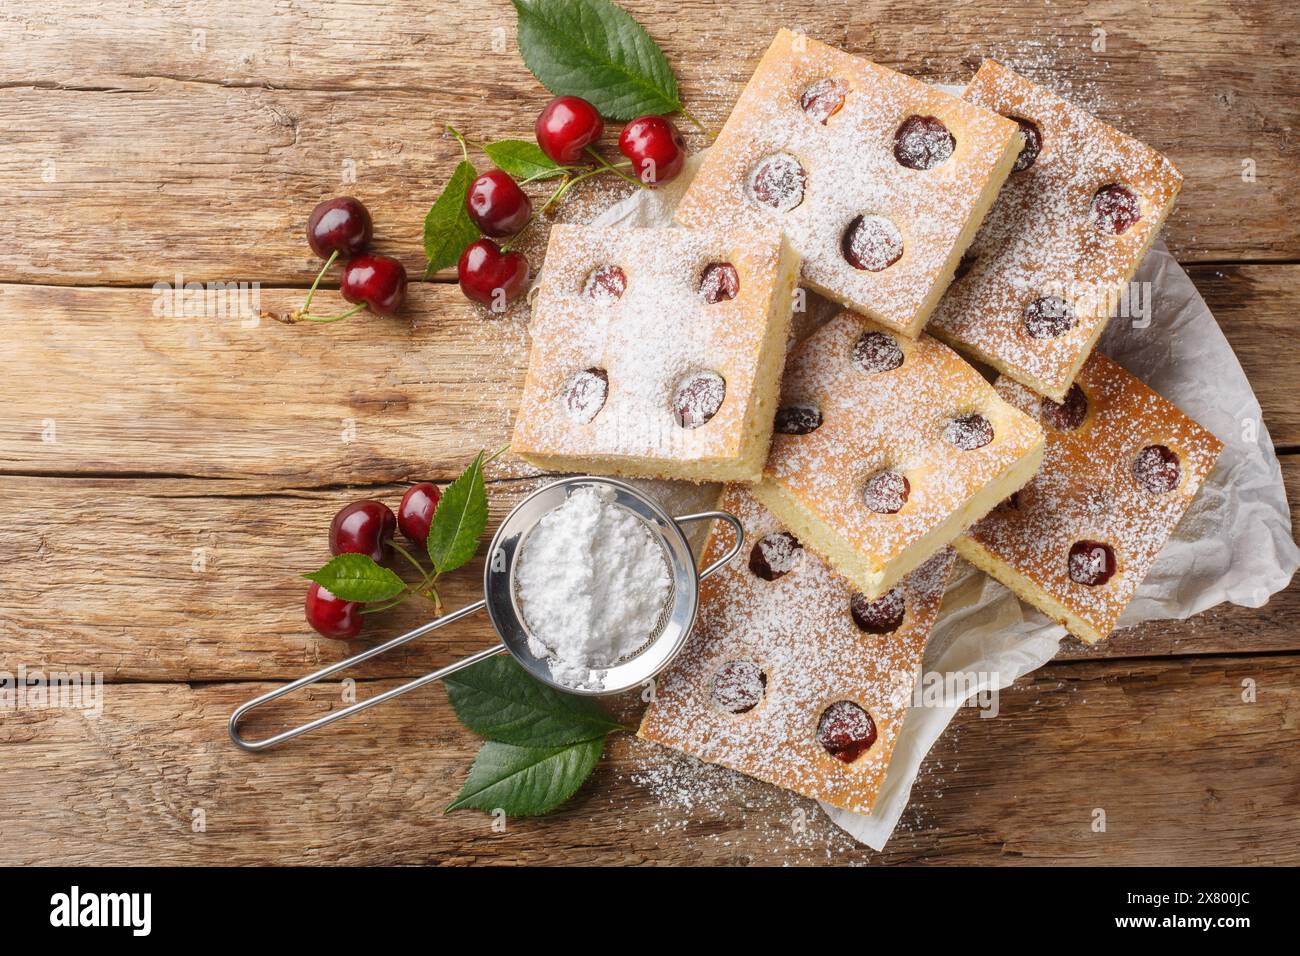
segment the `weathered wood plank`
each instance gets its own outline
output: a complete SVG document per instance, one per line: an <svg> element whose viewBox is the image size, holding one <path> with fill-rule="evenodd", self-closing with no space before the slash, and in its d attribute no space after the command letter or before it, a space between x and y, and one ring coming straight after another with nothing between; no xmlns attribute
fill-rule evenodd
<svg viewBox="0 0 1300 956"><path fill-rule="evenodd" d="M5 498L25 520L21 529L10 523L0 534L0 665L102 671L106 680L210 680L298 676L432 619L432 608L417 600L367 622L366 642L340 642L321 638L304 622L303 605L307 584L301 577L329 560L327 532L337 508L361 497L376 497L396 509L405 486L249 495L220 482L177 481L61 480L52 495L49 480L0 479ZM419 675L499 640L482 614L359 667L353 677ZM448 608L459 608L482 597L482 559L448 576L440 591ZM536 480L493 482L490 497L492 529ZM392 567L413 580L402 565Z"/></svg>
<svg viewBox="0 0 1300 956"><path fill-rule="evenodd" d="M267 5L241 0L206 14L179 0L145 5L115 0L89 8L61 0L0 15L3 143L0 147L0 210L11 237L0 249L0 281L152 284L182 270L190 280L246 278L280 283L306 281L312 274L300 230L312 203L344 188L362 195L376 215L380 247L416 265L422 216L459 151L441 132L451 122L482 139L527 135L545 95L516 54L513 13L506 3L441 5L436 15L417 2ZM1273 2L1226 7L1210 0L1120 4L1101 13L1083 0L1010 7L999 0L977 0L952 8L892 2L772 4L738 0L720 17L714 3L631 0L626 4L662 44L679 75L687 104L714 130L721 124L771 35L783 24L927 78L961 82L987 54L1007 61L1170 154L1188 178L1179 209L1165 232L1172 249L1184 260L1300 258L1300 149L1291 133L1300 117L1289 44L1300 28L1296 6ZM341 184L345 166L355 171L356 183ZM1254 181L1243 181L1243 163L1254 169ZM707 139L688 133L696 148Z"/></svg>
<svg viewBox="0 0 1300 956"><path fill-rule="evenodd" d="M510 820L500 833L482 813L441 814L465 777L478 740L457 723L441 691L421 691L267 754L243 755L225 737L230 709L265 684L108 686L102 716L92 720L75 711L28 710L0 720L0 740L11 763L24 768L0 790L0 820L22 821L24 838L0 843L0 863L139 864L360 863L660 863L779 864L824 862L1226 864L1298 862L1295 757L1300 736L1295 719L1300 663L1292 656L1050 666L1002 694L997 720L966 709L928 757L899 831L882 855L851 843L809 801L626 737L612 742L605 763L570 806L550 818ZM293 718L318 715L337 703L339 688L322 687L294 709ZM1255 682L1257 703L1242 702L1243 681ZM1098 809L1105 811L1106 832L1091 830ZM359 687L362 696L387 687L384 683Z"/></svg>
<svg viewBox="0 0 1300 956"><path fill-rule="evenodd" d="M397 485L309 492L257 491L244 482L173 480L64 479L53 488L46 478L0 478L0 493L21 520L0 526L0 663L4 665L99 671L111 682L293 678L428 620L429 609L413 604L382 615L369 625L365 641L346 644L317 637L302 620L305 584L299 576L328 560L326 533L331 517L340 506L365 495L397 505L404 487ZM1061 658L1134 657L1300 651L1300 587L1290 587L1259 610L1224 605L1188 622L1150 622L1089 649L1071 639L1062 644ZM377 677L419 675L497 641L486 618L480 615L359 667L356 676ZM481 562L448 576L442 596L452 609L481 597ZM493 526L522 497L546 479L498 481L489 486ZM1293 504L1300 501L1300 455L1283 460Z"/></svg>
<svg viewBox="0 0 1300 956"><path fill-rule="evenodd" d="M0 417L0 472L30 474L174 475L268 480L291 487L453 477L477 448L507 443L526 364L528 342L523 312L496 318L469 305L454 285L428 284L413 287L406 317L389 320L363 315L329 327L288 326L265 319L252 329L231 317L155 317L154 306L163 300L148 290L0 286L0 332L8 343L0 355L5 414ZM1231 341L1263 404L1266 422L1278 446L1300 446L1300 407L1294 400L1294 370L1300 362L1300 345L1290 328L1300 307L1300 266L1240 266L1192 270ZM302 290L262 290L261 306L282 313L302 303ZM335 292L318 296L320 308L340 307Z"/></svg>
<svg viewBox="0 0 1300 956"><path fill-rule="evenodd" d="M0 424L0 469L30 473L121 473L270 478L289 486L451 477L482 447L498 448L508 440L528 356L524 322L476 310L453 285L429 284L413 288L406 316L392 320L363 315L336 324L287 326L267 319L248 329L235 317L154 317L156 298L150 291L0 286L0 320L7 342L0 360L0 380L5 382L5 413ZM303 290L263 291L261 307L283 313L302 304ZM314 308L345 308L337 293L319 294Z"/></svg>

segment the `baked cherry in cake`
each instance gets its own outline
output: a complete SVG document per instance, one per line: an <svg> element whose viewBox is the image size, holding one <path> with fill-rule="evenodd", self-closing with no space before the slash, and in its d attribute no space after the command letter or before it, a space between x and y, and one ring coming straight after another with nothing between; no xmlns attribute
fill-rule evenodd
<svg viewBox="0 0 1300 956"><path fill-rule="evenodd" d="M749 196L758 204L782 212L788 212L799 206L803 200L807 177L805 170L796 158L786 153L777 153L766 157L757 164L750 175L748 185Z"/></svg>
<svg viewBox="0 0 1300 956"><path fill-rule="evenodd" d="M1073 308L1069 302L1057 296L1044 296L1032 300L1024 309L1024 328L1030 337L1036 339L1058 338L1068 332L1076 323L1076 317Z"/></svg>
<svg viewBox="0 0 1300 956"><path fill-rule="evenodd" d="M984 416L977 413L970 413L953 418L944 428L944 439L952 446L963 451L972 451L989 444L994 438L994 430L992 424Z"/></svg>
<svg viewBox="0 0 1300 956"><path fill-rule="evenodd" d="M556 225L552 230L530 324L532 348L512 446L523 458L545 469L704 481L756 480L767 457L798 269L797 258L777 231L727 232L675 228L627 229Z"/></svg>
<svg viewBox="0 0 1300 956"><path fill-rule="evenodd" d="M1047 450L1039 472L1007 507L1000 507L973 526L955 545L961 555L1088 643L1107 637L1213 468L1222 446L1218 439L1104 355L1094 352L1082 368L1064 403L1058 405L1003 375L996 384L997 392L1011 404L1040 418L1047 427Z"/></svg>
<svg viewBox="0 0 1300 956"><path fill-rule="evenodd" d="M609 383L608 374L604 369L593 367L578 372L569 379L565 389L564 400L566 409L574 420L584 424L590 422L602 409L607 399Z"/></svg>
<svg viewBox="0 0 1300 956"><path fill-rule="evenodd" d="M1024 143L1013 166L1012 172L1022 172L1034 165L1042 149L1042 137L1037 125L1030 121L1016 117L1011 117L1016 121L1020 128Z"/></svg>
<svg viewBox="0 0 1300 956"><path fill-rule="evenodd" d="M777 34L675 211L681 225L728 229L770 225L780 228L804 261L801 284L911 339L918 335L943 294L961 256L1023 147L1017 123L915 79L783 29Z"/></svg>
<svg viewBox="0 0 1300 956"><path fill-rule="evenodd" d="M866 710L852 701L836 701L826 709L819 720L816 733L818 741L828 754L845 763L853 763L875 743L877 736L875 724Z"/></svg>
<svg viewBox="0 0 1300 956"><path fill-rule="evenodd" d="M680 381L674 394L673 407L674 414L681 427L689 429L699 428L709 422L722 406L726 396L726 382L719 374L709 371L693 372Z"/></svg>
<svg viewBox="0 0 1300 956"><path fill-rule="evenodd" d="M701 275L699 293L706 302L714 303L735 298L739 291L739 278L734 266L726 262L715 262L707 265Z"/></svg>
<svg viewBox="0 0 1300 956"><path fill-rule="evenodd" d="M715 672L712 683L712 698L717 707L730 714L744 714L754 709L762 701L767 682L767 676L758 665L748 661L738 660L726 662Z"/></svg>
<svg viewBox="0 0 1300 956"><path fill-rule="evenodd" d="M700 585L698 621L679 656L658 682L655 696L644 716L639 736L851 811L871 811L910 704L910 684L920 668L927 638L937 616L954 562L953 549L944 549L903 579L882 599L871 603L817 554L803 549L795 566L774 581L755 571L745 559L733 561ZM744 485L728 485L717 506L740 519L747 542L770 542L789 533ZM713 530L700 560L711 563L730 549L734 532L720 524Z"/></svg>
<svg viewBox="0 0 1300 956"><path fill-rule="evenodd" d="M901 366L904 360L904 353L896 338L891 334L880 331L867 331L862 334L854 344L852 356L855 366L868 374L875 374L890 371Z"/></svg>
<svg viewBox="0 0 1300 956"><path fill-rule="evenodd" d="M894 155L899 164L910 169L928 170L940 165L950 158L955 148L955 139L941 120L933 116L912 115L906 118L896 131L894 137Z"/></svg>
<svg viewBox="0 0 1300 956"><path fill-rule="evenodd" d="M584 293L587 297L599 302L614 302L621 298L627 287L627 276L623 269L615 265L606 264L597 268L589 274L584 284Z"/></svg>
<svg viewBox="0 0 1300 956"><path fill-rule="evenodd" d="M768 581L774 581L793 570L798 564L802 556L803 550L795 536L785 531L768 533L756 542L751 550L749 561L750 570L757 576Z"/></svg>
<svg viewBox="0 0 1300 956"><path fill-rule="evenodd" d="M845 260L856 269L877 272L884 270L898 261L903 256L904 246L902 235L892 222L881 216L857 216L846 229L843 235L841 245Z"/></svg>
<svg viewBox="0 0 1300 956"><path fill-rule="evenodd" d="M1094 587L1106 584L1114 574L1117 568L1115 552L1111 546L1105 543L1091 540L1082 540L1074 543L1068 553L1068 570L1070 578L1076 583Z"/></svg>
<svg viewBox="0 0 1300 956"><path fill-rule="evenodd" d="M905 599L901 591L895 587L876 600L871 601L859 592L852 596L850 607L851 615L856 625L865 632L875 634L886 634L894 632L902 625L906 613Z"/></svg>
<svg viewBox="0 0 1300 956"><path fill-rule="evenodd" d="M1120 184L1111 184L1101 188L1094 196L1090 208L1091 220L1098 230L1108 235L1118 236L1124 233L1141 219L1141 212L1139 200L1132 190Z"/></svg>
<svg viewBox="0 0 1300 956"><path fill-rule="evenodd" d="M878 514L894 514L902 510L910 495L910 483L904 475L894 471L885 471L872 476L865 484L863 494L864 500L868 509Z"/></svg>
<svg viewBox="0 0 1300 956"><path fill-rule="evenodd" d="M800 106L811 119L824 125L837 113L842 109L848 93L848 84L839 78L827 78L818 81L807 87L800 96Z"/></svg>
<svg viewBox="0 0 1300 956"><path fill-rule="evenodd" d="M1072 385L1063 402L1058 403L1049 398L1042 399L1039 416L1042 423L1059 431L1069 431L1079 428L1087 417L1088 405L1086 395L1078 385Z"/></svg>
<svg viewBox="0 0 1300 956"><path fill-rule="evenodd" d="M1174 490L1178 485L1181 473L1179 456L1165 445L1156 444L1144 447L1132 463L1132 470L1135 480L1153 494L1166 494Z"/></svg>
<svg viewBox="0 0 1300 956"><path fill-rule="evenodd" d="M776 413L774 427L775 433L790 435L806 435L816 430L822 423L821 411L816 406L805 404L788 404L780 407Z"/></svg>
<svg viewBox="0 0 1300 956"><path fill-rule="evenodd" d="M964 94L964 100L1014 119L1024 140L1011 174L970 247L980 266L953 286L939 304L927 328L930 333L1054 401L1062 402L1126 290L1142 259L1174 205L1184 178L1167 158L999 63L986 59Z"/></svg>

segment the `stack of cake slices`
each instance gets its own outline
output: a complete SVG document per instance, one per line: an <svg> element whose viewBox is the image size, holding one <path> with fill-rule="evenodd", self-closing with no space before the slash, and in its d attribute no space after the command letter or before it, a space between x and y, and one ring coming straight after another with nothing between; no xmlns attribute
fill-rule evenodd
<svg viewBox="0 0 1300 956"><path fill-rule="evenodd" d="M995 62L985 61L961 98L783 29L770 46L685 195L671 230L554 227L533 312L531 357L512 447L526 459L548 469L726 483L720 506L740 517L747 536L741 558L702 586L699 624L645 714L641 735L851 811L871 812L956 555L964 557L1089 643L1106 637L1215 464L1222 443L1093 347L1180 191L1181 176L1166 158ZM794 290L802 285L845 308L787 353ZM717 529L701 560L712 561L732 545L730 528Z"/></svg>

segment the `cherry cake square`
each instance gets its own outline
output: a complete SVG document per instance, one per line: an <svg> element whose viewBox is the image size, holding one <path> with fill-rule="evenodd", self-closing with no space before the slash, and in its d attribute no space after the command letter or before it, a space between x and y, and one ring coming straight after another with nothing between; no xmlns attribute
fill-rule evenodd
<svg viewBox="0 0 1300 956"><path fill-rule="evenodd" d="M958 553L1088 643L1106 638L1214 466L1223 444L1213 435L1100 352L1092 354L1062 404L1045 399L1010 378L1000 377L995 389L1009 403L1040 420L1047 430L1047 449L1038 475L955 542Z"/></svg>
<svg viewBox="0 0 1300 956"><path fill-rule="evenodd" d="M909 340L846 310L802 343L788 359L771 453L755 495L810 549L825 558L870 599L881 595L1032 477L1041 461L1045 435L1036 421L1000 398L989 383L953 351L929 335Z"/></svg>
<svg viewBox="0 0 1300 956"><path fill-rule="evenodd" d="M1165 157L995 62L986 60L964 94L967 100L1018 121L1027 140L1012 173L971 246L960 273L932 317L929 332L1053 400L1062 401L1128 287L1138 265L1173 207L1183 176Z"/></svg>
<svg viewBox="0 0 1300 956"><path fill-rule="evenodd" d="M798 258L777 230L598 229L571 225L553 226L530 328L532 347L512 448L528 461L547 469L702 481L757 480L768 452L798 272Z"/></svg>
<svg viewBox="0 0 1300 956"><path fill-rule="evenodd" d="M679 224L730 230L772 225L781 228L801 258L804 285L909 337L917 336L954 274L961 258L1021 149L1017 124L918 80L782 29L763 57L675 213Z"/></svg>
<svg viewBox="0 0 1300 956"><path fill-rule="evenodd" d="M746 549L731 564L701 585L700 619L681 655L659 684L641 725L640 736L844 809L866 813L872 809L909 704L930 629L936 619L955 554L944 548L876 602L867 601L850 583L800 544L744 486L729 486L719 506L739 517L746 534ZM731 546L733 530L720 524L709 541L704 560L711 563Z"/></svg>

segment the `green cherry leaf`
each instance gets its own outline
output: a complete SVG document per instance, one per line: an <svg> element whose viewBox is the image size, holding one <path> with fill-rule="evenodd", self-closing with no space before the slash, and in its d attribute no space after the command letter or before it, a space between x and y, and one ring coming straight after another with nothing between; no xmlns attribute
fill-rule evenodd
<svg viewBox="0 0 1300 956"><path fill-rule="evenodd" d="M406 586L402 579L394 572L377 564L368 555L347 553L336 556L316 572L304 576L344 601L377 602L391 599L404 591Z"/></svg>
<svg viewBox="0 0 1300 956"><path fill-rule="evenodd" d="M517 180L537 181L564 175L567 170L553 161L536 144L520 140L504 140L487 144L481 147L483 151L496 166Z"/></svg>
<svg viewBox="0 0 1300 956"><path fill-rule="evenodd" d="M628 13L607 0L512 0L518 15L518 44L526 65L549 91L557 95L574 95L589 100L605 118L627 121L641 115L671 113L682 109L676 79L665 56L651 37Z"/></svg>
<svg viewBox="0 0 1300 956"><path fill-rule="evenodd" d="M603 751L605 741L602 737L561 747L547 748L522 747L491 741L484 744L475 760L469 776L459 795L447 808L447 812L464 808L473 808L491 812L501 810L510 816L535 816L548 813L569 799L589 776Z"/></svg>
<svg viewBox="0 0 1300 956"><path fill-rule="evenodd" d="M427 276L438 270L455 265L464 249L479 237L478 228L469 217L466 205L466 198L471 184L476 177L475 167L468 161L463 159L456 167L446 187L427 213L424 225L424 248L428 263L425 274Z"/></svg>
<svg viewBox="0 0 1300 956"><path fill-rule="evenodd" d="M468 468L444 490L434 513L426 544L427 552L436 571L441 574L457 569L473 558L487 523L488 509L483 473L484 453L480 451Z"/></svg>
<svg viewBox="0 0 1300 956"><path fill-rule="evenodd" d="M624 728L610 719L601 706L591 698L566 694L546 686L532 677L513 658L501 656L485 660L443 679L456 715L465 726L487 739L515 745L541 748L562 746L596 738Z"/></svg>

